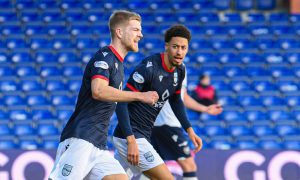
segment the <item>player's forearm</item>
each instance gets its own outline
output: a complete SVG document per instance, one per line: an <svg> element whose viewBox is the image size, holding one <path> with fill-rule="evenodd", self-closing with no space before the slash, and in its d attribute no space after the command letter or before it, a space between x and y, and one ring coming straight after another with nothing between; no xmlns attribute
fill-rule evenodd
<svg viewBox="0 0 300 180"><path fill-rule="evenodd" d="M118 89L114 88L110 86L104 86L106 87L101 87L96 90L93 94L93 98L99 100L103 101L116 102L123 102L140 101L141 99L141 94L140 92L122 91Z"/></svg>
<svg viewBox="0 0 300 180"><path fill-rule="evenodd" d="M118 102L116 109L116 113L118 120L119 125L122 132L126 137L129 136L133 135L132 128L131 128L129 115L128 108L128 103L124 102L120 102L119 104Z"/></svg>
<svg viewBox="0 0 300 180"><path fill-rule="evenodd" d="M184 95L184 105L188 108L195 111L202 112L207 112L208 108L208 107L199 103L190 96L185 92Z"/></svg>
<svg viewBox="0 0 300 180"><path fill-rule="evenodd" d="M183 128L187 131L187 129L191 127L191 125L189 121L188 120L184 106L183 102L182 101L180 96L176 95L174 96L172 96L169 100L170 105L176 117L179 121Z"/></svg>

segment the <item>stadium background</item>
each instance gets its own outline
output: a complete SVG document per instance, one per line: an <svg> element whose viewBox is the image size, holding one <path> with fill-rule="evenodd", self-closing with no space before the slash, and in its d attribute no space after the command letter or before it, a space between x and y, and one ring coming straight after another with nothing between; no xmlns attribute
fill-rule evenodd
<svg viewBox="0 0 300 180"><path fill-rule="evenodd" d="M152 53L161 52L164 48L163 33L171 24L182 23L189 27L192 33L189 53L185 59L188 75L188 90L192 91L198 82L198 76L203 73L211 74L212 83L217 89L220 101L225 111L219 116L200 115L192 111L187 112L196 132L204 139L204 153L222 155L231 152L243 152L242 150L266 154L267 159L280 152L299 152L300 146L299 126L300 122L300 95L299 91L300 63L300 14L289 14L289 1L279 0L158 0L149 2L145 0L122 1L112 0L108 2L93 0L80 1L72 0L0 0L0 160L3 164L0 168L0 179L5 179L1 170L9 172L9 177L13 176L12 165L19 153L26 153L30 150L49 150L52 157L58 144L60 132L72 113L80 86L83 71L86 64L98 48L110 43L107 21L113 9L128 9L141 13L144 38L140 43L140 53L129 53L126 59L126 74L130 73L135 65L144 57ZM292 173L285 173L283 179L300 179L300 159L299 155L292 158L296 162L284 167ZM254 169L251 165L239 178L254 179ZM109 131L111 135L117 121L114 115ZM223 169L220 168L210 174L218 173L224 175ZM113 151L113 146L109 138L109 148ZM10 161L4 161L4 156L9 157ZM262 169L268 172L266 163ZM28 171L35 174L34 168ZM261 175L268 179L270 175ZM213 159L214 155L207 155Z"/></svg>

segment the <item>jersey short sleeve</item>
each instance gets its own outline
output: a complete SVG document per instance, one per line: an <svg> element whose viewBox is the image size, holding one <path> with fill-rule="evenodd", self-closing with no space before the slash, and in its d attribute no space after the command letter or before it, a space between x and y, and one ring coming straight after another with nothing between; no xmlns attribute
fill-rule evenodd
<svg viewBox="0 0 300 180"><path fill-rule="evenodd" d="M95 59L90 66L91 74L92 79L99 78L104 79L108 81L109 81L110 73L110 68L115 67L113 66L111 67L110 62L112 62L113 61L112 56L108 55L105 57L104 58L101 54L97 53L94 58L96 58Z"/></svg>
<svg viewBox="0 0 300 180"><path fill-rule="evenodd" d="M146 66L144 63L143 63L138 66L137 66L130 76L127 82L125 89L129 89L129 90L138 92L142 91L146 84L150 84L147 82L150 82L151 72Z"/></svg>

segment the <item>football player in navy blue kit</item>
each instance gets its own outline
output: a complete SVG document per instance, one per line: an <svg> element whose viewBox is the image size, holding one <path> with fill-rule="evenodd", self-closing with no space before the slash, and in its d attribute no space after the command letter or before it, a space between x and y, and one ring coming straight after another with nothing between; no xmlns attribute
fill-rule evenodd
<svg viewBox="0 0 300 180"><path fill-rule="evenodd" d="M142 38L141 27L141 17L137 13L120 10L113 13L109 20L109 26L111 34L111 45L102 48L94 55L86 66L75 110L62 132L54 166L49 178L53 180L64 179L104 179L108 180L113 179L128 179L127 175L120 164L110 153L107 149L107 141L109 121L116 107L116 102L140 101L147 104L154 104L158 98L157 92L151 91L142 93L140 92L121 91L122 87L124 75L123 59L129 51L138 52L138 41Z"/></svg>
<svg viewBox="0 0 300 180"><path fill-rule="evenodd" d="M184 106L180 96L182 83L185 76L185 66L182 64L188 50L188 45L191 38L189 30L184 25L175 25L166 31L165 38L165 52L152 55L146 58L138 65L130 76L126 85L126 90L131 90L136 92L155 91L159 94L159 100L153 105L146 104L142 102L118 103L116 111L118 119L118 124L114 132L113 142L117 150L115 156L120 162L130 176L129 172L135 175L142 172L151 179L163 179L161 180L173 179L173 177L161 158L150 143L150 138L155 119L166 101L169 100L170 105L182 126L187 132L190 138L196 147L195 152L198 152L202 146L202 140L196 135L187 118Z"/></svg>

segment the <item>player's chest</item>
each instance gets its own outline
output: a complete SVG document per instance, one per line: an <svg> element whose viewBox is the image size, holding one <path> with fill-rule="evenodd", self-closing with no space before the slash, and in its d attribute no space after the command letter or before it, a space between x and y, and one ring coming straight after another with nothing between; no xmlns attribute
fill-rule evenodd
<svg viewBox="0 0 300 180"><path fill-rule="evenodd" d="M159 72L154 75L154 79L152 84L152 88L158 93L160 97L173 94L176 90L178 88L179 82L178 74L177 72L171 73L161 72Z"/></svg>

